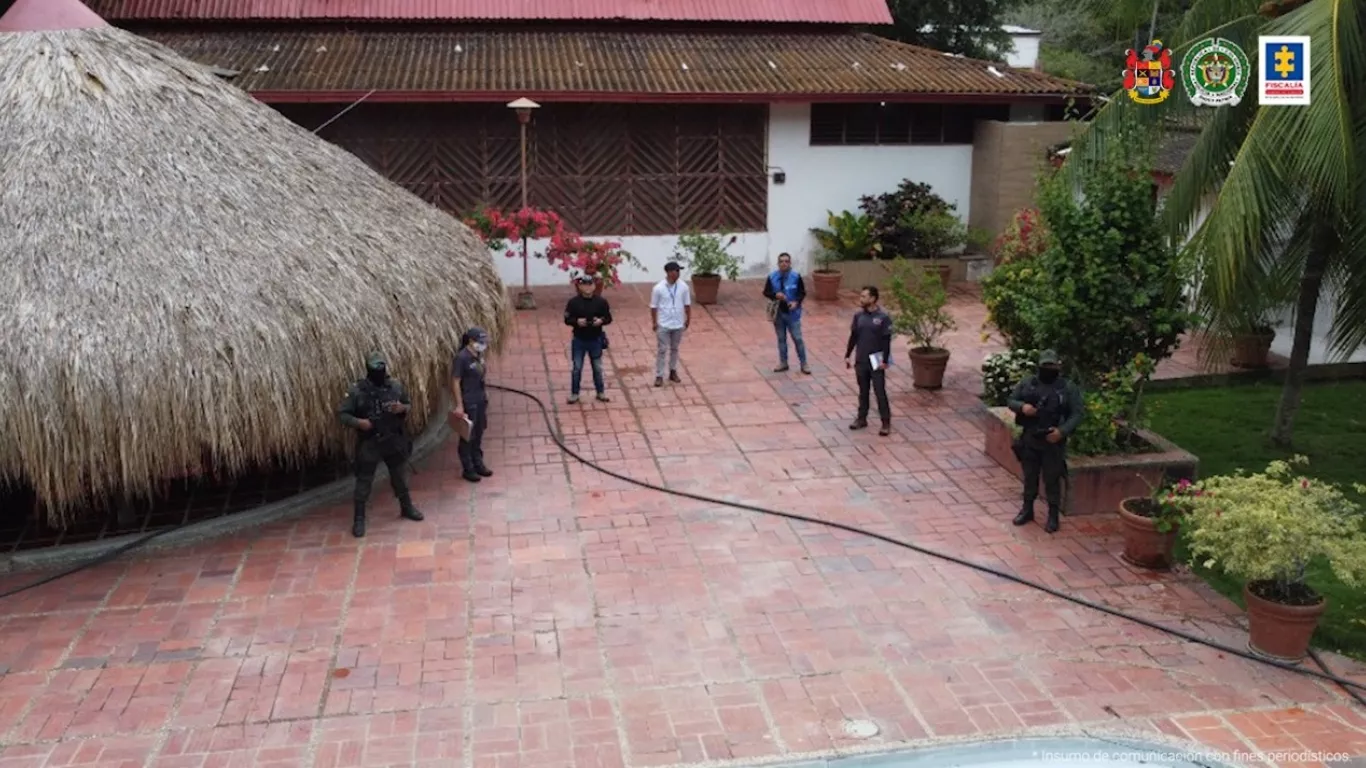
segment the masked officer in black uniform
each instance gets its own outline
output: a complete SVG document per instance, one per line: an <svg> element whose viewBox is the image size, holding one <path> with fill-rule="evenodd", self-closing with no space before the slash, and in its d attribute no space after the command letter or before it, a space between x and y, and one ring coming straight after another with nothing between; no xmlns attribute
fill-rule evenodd
<svg viewBox="0 0 1366 768"><path fill-rule="evenodd" d="M339 418L344 425L357 430L357 446L356 450L353 535L358 538L366 534L366 507L378 465L382 460L388 468L392 487L399 502L401 517L419 522L425 518L413 505L407 481L407 464L411 451L411 442L406 432L405 419L411 405L409 395L399 381L389 376L385 359L377 353L369 356L366 364L367 375L351 386L339 410Z"/></svg>
<svg viewBox="0 0 1366 768"><path fill-rule="evenodd" d="M1069 380L1061 376L1061 365L1057 352L1046 350L1040 354L1037 373L1025 378L1016 386L1007 402L1009 409L1016 414L1016 424L1022 428L1022 433L1012 447L1023 468L1023 507L1013 521L1018 527L1034 520L1034 503L1038 493L1039 480L1042 475L1049 515L1044 529L1050 534L1058 531L1061 506L1061 484L1066 471L1066 441L1084 419L1084 402L1079 388Z"/></svg>

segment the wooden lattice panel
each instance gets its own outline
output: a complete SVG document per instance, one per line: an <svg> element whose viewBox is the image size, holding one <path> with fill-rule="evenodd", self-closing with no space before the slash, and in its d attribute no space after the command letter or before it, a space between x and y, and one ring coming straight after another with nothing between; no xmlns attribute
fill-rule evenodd
<svg viewBox="0 0 1366 768"><path fill-rule="evenodd" d="M767 226L767 180L764 155L766 108L760 105L695 105L551 104L538 109L528 133L528 197L531 205L556 210L572 227L589 235L646 235L679 233L690 229L762 232ZM458 215L484 205L516 209L520 204L520 135L515 117L501 104L361 104L323 129L319 135L348 150L381 173L436 206ZM304 128L315 129L341 111L331 105L290 105L279 110Z"/></svg>

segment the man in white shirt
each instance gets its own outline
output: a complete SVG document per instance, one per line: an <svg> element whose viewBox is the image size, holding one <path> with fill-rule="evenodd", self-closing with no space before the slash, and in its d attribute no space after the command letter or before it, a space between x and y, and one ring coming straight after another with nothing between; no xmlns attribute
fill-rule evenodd
<svg viewBox="0 0 1366 768"><path fill-rule="evenodd" d="M689 286L680 280L680 264L672 261L664 266L666 278L654 286L651 294L650 307L653 327L657 337L656 376L654 387L662 387L664 383L666 355L668 359L668 377L671 382L682 382L677 372L680 345L684 331L690 326L692 300Z"/></svg>

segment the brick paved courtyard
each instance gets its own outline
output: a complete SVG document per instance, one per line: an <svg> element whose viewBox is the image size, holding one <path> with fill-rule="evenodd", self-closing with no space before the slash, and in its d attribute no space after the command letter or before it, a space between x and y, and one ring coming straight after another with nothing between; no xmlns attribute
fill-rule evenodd
<svg viewBox="0 0 1366 768"><path fill-rule="evenodd" d="M1221 654L955 566L859 537L636 489L564 460L529 402L495 392L487 450L496 476L474 486L459 479L454 445L444 446L413 480L427 523L402 522L386 486L377 491L369 537L351 539L346 504L234 538L99 567L0 603L0 754L0 766L427 766L604 768L727 761L1061 729L1186 739L1220 750L1366 753L1366 711L1315 681ZM815 375L770 373L776 357L756 284L727 284L719 306L698 309L683 348L683 383L655 390L645 285L616 289L608 366L612 402L566 406L568 362L560 308L569 290L538 290L541 310L521 316L509 351L491 365L490 380L547 394L561 428L578 450L607 467L671 487L740 499L872 529L999 567L1098 601L1241 646L1240 611L1187 575L1138 573L1121 563L1115 520L1066 519L1059 535L1010 526L1018 495L1012 476L983 456L977 418L980 310L967 295L954 302L964 326L953 338L954 362L942 393L912 392L902 345L890 377L894 435L847 431L856 389L841 363L850 304L810 308L805 328ZM873 720L880 732L867 740L844 735L849 718ZM1341 669L1366 681L1366 670L1333 657ZM0 578L0 589L34 578L26 573ZM1166 371L1190 368L1187 354Z"/></svg>

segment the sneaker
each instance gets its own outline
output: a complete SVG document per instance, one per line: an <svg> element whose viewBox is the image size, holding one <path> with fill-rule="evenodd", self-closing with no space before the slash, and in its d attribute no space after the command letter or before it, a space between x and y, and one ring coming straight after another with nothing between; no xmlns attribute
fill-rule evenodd
<svg viewBox="0 0 1366 768"><path fill-rule="evenodd" d="M789 366L786 364L782 364L777 367L773 369L773 372L778 373L786 372L790 370Z"/></svg>
<svg viewBox="0 0 1366 768"><path fill-rule="evenodd" d="M891 432L891 426L887 423L883 423L880 429L878 434L881 436L889 436Z"/></svg>
<svg viewBox="0 0 1366 768"><path fill-rule="evenodd" d="M567 404L575 404L579 402L580 398L579 394L573 394L568 397Z"/></svg>
<svg viewBox="0 0 1366 768"><path fill-rule="evenodd" d="M663 386L664 380L662 377L656 377L654 382L654 386L658 388Z"/></svg>
<svg viewBox="0 0 1366 768"><path fill-rule="evenodd" d="M596 393L596 400L600 402L610 402L610 398L604 393Z"/></svg>
<svg viewBox="0 0 1366 768"><path fill-rule="evenodd" d="M811 375L812 371L807 365L803 364L800 369L802 374Z"/></svg>
<svg viewBox="0 0 1366 768"><path fill-rule="evenodd" d="M676 371L671 371L669 375L669 380L674 383L681 383L681 379Z"/></svg>
<svg viewBox="0 0 1366 768"><path fill-rule="evenodd" d="M867 424L866 420L858 419L849 425L849 430L860 430L866 428Z"/></svg>

